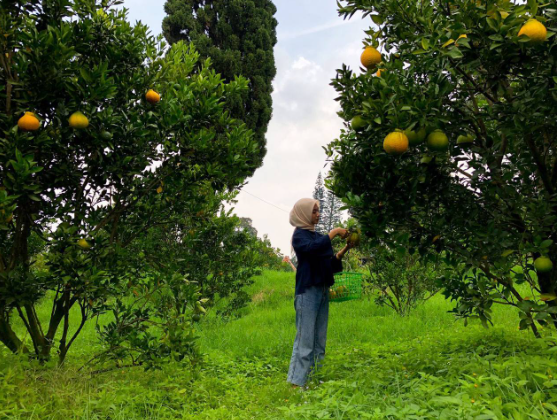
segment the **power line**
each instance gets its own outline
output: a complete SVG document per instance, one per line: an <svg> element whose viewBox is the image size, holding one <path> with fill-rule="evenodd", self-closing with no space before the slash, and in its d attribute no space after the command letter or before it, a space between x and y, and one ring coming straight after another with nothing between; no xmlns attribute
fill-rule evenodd
<svg viewBox="0 0 557 420"><path fill-rule="evenodd" d="M265 203L270 205L286 213L290 213L289 211L282 209L282 208L275 205L259 197L255 196L255 195L250 193L244 189L242 191L260 200L261 201L265 202Z"/></svg>

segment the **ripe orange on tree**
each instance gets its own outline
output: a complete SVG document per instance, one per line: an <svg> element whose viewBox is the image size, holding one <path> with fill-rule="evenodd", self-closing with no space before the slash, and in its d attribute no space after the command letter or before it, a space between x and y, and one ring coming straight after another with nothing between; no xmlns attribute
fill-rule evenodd
<svg viewBox="0 0 557 420"><path fill-rule="evenodd" d="M89 120L88 119L82 112L78 111L75 111L70 117L68 121L69 121L70 128L71 127L75 129L83 129L87 128L89 124Z"/></svg>
<svg viewBox="0 0 557 420"><path fill-rule="evenodd" d="M40 126L40 122L36 116L33 112L25 112L25 113L18 121L18 128L24 131L36 131Z"/></svg>
<svg viewBox="0 0 557 420"><path fill-rule="evenodd" d="M402 154L408 149L409 143L408 137L401 131L396 131L390 133L385 137L383 145L384 150L389 154Z"/></svg>
<svg viewBox="0 0 557 420"><path fill-rule="evenodd" d="M147 101L152 104L156 104L156 103L160 102L161 97L160 96L157 92L152 89L149 89L145 96Z"/></svg>
<svg viewBox="0 0 557 420"><path fill-rule="evenodd" d="M547 37L547 31L546 27L542 23L535 19L530 19L522 26L518 33L518 36L525 35L529 37L531 43L539 43L545 41Z"/></svg>
<svg viewBox="0 0 557 420"><path fill-rule="evenodd" d="M382 60L382 56L380 52L375 48L371 46L367 46L361 55L361 61L362 65L368 69L372 69L376 67Z"/></svg>

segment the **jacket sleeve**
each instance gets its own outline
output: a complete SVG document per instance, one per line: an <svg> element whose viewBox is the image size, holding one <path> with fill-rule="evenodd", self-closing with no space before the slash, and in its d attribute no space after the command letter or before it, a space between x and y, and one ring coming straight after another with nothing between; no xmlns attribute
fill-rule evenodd
<svg viewBox="0 0 557 420"><path fill-rule="evenodd" d="M300 229L295 231L292 241L293 247L297 253L308 254L314 256L318 256L325 257L333 255L333 251L331 241L328 235L324 235L314 239L309 233Z"/></svg>
<svg viewBox="0 0 557 420"><path fill-rule="evenodd" d="M333 256L331 260L331 266L333 273L334 274L342 271L343 269L342 261L337 259L336 256Z"/></svg>

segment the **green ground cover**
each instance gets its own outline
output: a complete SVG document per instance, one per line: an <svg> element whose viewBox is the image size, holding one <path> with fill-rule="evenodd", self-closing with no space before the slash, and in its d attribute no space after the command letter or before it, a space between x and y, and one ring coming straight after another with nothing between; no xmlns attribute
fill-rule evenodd
<svg viewBox="0 0 557 420"><path fill-rule="evenodd" d="M294 336L293 277L291 273L264 272L249 289L252 301L239 318L225 321L209 316L200 323L200 343L208 359L194 379L190 372L175 365L164 366L162 370L146 372L133 368L92 375L85 369L78 371L85 361L98 351L93 324L88 325L64 368L40 367L0 350L0 418L19 419L391 419L549 419L557 415L557 353L552 346L553 336L545 329L543 339L536 340L530 332L517 330L518 316L511 308L499 307L494 310L495 327L488 330L472 323L466 327L447 312L452 306L438 295L404 319L366 299L331 305L326 366L313 378L306 391L294 390L285 382Z"/></svg>

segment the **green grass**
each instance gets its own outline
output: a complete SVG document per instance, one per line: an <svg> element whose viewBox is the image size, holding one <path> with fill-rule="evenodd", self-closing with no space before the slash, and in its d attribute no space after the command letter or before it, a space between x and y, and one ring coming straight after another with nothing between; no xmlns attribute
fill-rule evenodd
<svg viewBox="0 0 557 420"><path fill-rule="evenodd" d="M292 273L265 272L249 290L253 299L240 318L225 322L209 315L200 325L200 344L207 357L206 363L194 379L191 372L175 365L164 366L161 371L145 372L137 368L92 375L76 369L97 350L93 323L88 325L63 368L39 367L0 350L0 418L25 419L367 419L551 419L557 411L557 379L557 355L548 344L553 338L544 330L544 338L536 341L530 332L517 331L518 317L512 308L498 307L493 311L496 327L488 330L474 324L465 327L447 312L453 306L438 295L404 319L367 299L331 304L326 363L304 391L291 389L285 381L295 333L293 299L294 281ZM49 309L45 306L42 310L45 316Z"/></svg>

